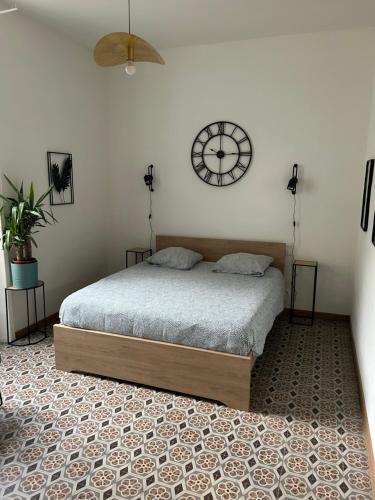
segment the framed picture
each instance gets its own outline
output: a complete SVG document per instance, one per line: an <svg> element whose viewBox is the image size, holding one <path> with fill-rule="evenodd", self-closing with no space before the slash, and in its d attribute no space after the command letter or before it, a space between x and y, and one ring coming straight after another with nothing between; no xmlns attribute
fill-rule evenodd
<svg viewBox="0 0 375 500"><path fill-rule="evenodd" d="M375 247L375 210L374 212L374 219L373 223L372 238L372 242Z"/></svg>
<svg viewBox="0 0 375 500"><path fill-rule="evenodd" d="M362 204L361 223L361 227L363 231L367 231L368 227L369 214L371 198L371 190L373 178L374 166L374 159L369 159L366 164L366 171L364 184Z"/></svg>
<svg viewBox="0 0 375 500"><path fill-rule="evenodd" d="M49 186L53 185L53 188L50 194L50 205L57 205L74 204L73 172L73 168L72 155L68 153L52 152L47 152Z"/></svg>

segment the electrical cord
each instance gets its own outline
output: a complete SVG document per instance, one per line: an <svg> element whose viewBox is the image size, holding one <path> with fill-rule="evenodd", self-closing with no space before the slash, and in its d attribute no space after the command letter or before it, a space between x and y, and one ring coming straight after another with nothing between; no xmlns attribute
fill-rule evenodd
<svg viewBox="0 0 375 500"><path fill-rule="evenodd" d="M296 194L293 194L293 203L292 220L292 224L293 228L292 235L293 240L292 245L290 257L291 257L291 266L293 269L293 264L295 259L295 255L296 235L296 211L297 201ZM288 294L290 297L290 301L291 299L292 293L292 289L290 289ZM294 290L294 302L296 299L297 294Z"/></svg>
<svg viewBox="0 0 375 500"><path fill-rule="evenodd" d="M297 203L296 196L294 193L293 198L294 198L293 203L293 234L293 238L292 249L291 253L292 263L294 262L294 256L296 240L296 205Z"/></svg>
<svg viewBox="0 0 375 500"><path fill-rule="evenodd" d="M152 192L150 189L149 194L149 218L150 236L150 241L149 248L152 248L153 233L152 216Z"/></svg>

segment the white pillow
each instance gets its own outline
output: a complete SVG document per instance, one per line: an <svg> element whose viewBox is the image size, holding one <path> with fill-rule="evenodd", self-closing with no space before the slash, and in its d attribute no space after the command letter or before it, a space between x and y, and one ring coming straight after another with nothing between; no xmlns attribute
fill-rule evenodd
<svg viewBox="0 0 375 500"><path fill-rule="evenodd" d="M162 267L165 267L174 269L187 270L191 269L194 265L203 259L202 255L194 251L180 247L171 247L158 251L146 260L151 264L158 265Z"/></svg>
<svg viewBox="0 0 375 500"><path fill-rule="evenodd" d="M273 258L269 256L246 253L236 253L234 254L229 254L224 256L218 261L217 261L212 270L219 273L227 273L248 275L257 276L263 276L266 269L270 266L273 261Z"/></svg>

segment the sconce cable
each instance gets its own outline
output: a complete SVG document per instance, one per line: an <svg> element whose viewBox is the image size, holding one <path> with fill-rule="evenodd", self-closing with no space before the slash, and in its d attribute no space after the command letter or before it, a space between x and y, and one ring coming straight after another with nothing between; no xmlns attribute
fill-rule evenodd
<svg viewBox="0 0 375 500"><path fill-rule="evenodd" d="M291 253L292 263L294 262L294 256L296 240L296 212L297 198L295 194L293 197L293 222L292 220L293 228L293 238L292 249Z"/></svg>
<svg viewBox="0 0 375 500"><path fill-rule="evenodd" d="M154 191L149 190L149 218L150 236L150 241L149 248L152 248L153 233L152 214L152 192Z"/></svg>

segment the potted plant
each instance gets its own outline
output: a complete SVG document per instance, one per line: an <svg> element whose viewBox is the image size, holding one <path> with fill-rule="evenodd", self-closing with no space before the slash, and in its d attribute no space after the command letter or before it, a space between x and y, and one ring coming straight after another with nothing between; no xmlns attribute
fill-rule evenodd
<svg viewBox="0 0 375 500"><path fill-rule="evenodd" d="M0 198L4 201L0 211L5 211L5 223L2 238L3 248L8 251L14 250L14 259L11 260L11 274L13 286L17 288L30 288L37 285L38 281L38 264L36 259L32 255L32 244L37 245L33 236L37 231L33 230L57 222L51 211L45 210L43 202L50 192L52 188L51 186L46 193L35 200L34 187L32 181L29 190L27 194L24 193L23 181L19 188L6 176L4 176L14 193L14 197L8 197L0 194Z"/></svg>

